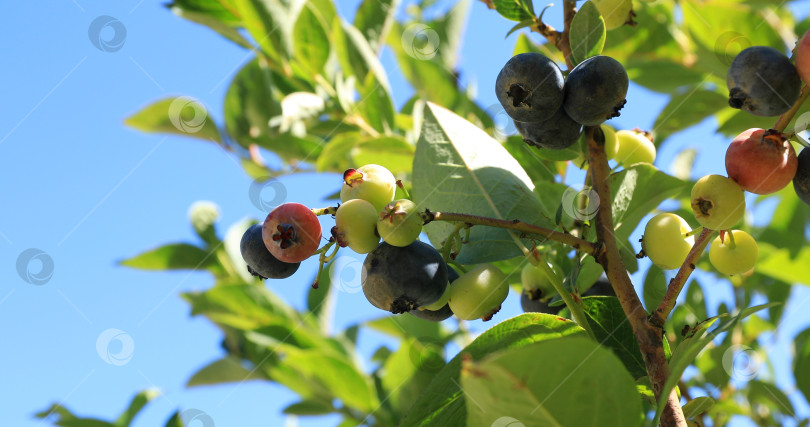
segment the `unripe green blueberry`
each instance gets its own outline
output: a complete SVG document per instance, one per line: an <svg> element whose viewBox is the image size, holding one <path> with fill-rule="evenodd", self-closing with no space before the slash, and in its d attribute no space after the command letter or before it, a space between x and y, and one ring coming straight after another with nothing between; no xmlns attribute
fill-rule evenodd
<svg viewBox="0 0 810 427"><path fill-rule="evenodd" d="M708 175L699 179L694 186L691 193L691 204L696 220L704 227L715 230L728 230L742 219L745 211L745 200L743 191L732 179L718 175Z"/></svg>
<svg viewBox="0 0 810 427"><path fill-rule="evenodd" d="M377 212L381 211L386 204L394 200L396 188L396 180L392 173L386 168L382 166L374 164L368 164L355 169L349 169L344 172L344 183L341 189L340 196L341 202L344 203L353 199L362 199L371 203Z"/></svg>
<svg viewBox="0 0 810 427"><path fill-rule="evenodd" d="M694 236L685 236L691 229L688 223L681 217L672 213L661 213L650 219L646 226L642 240L642 247L645 253L654 264L664 269L674 269L680 267L694 244Z"/></svg>
<svg viewBox="0 0 810 427"><path fill-rule="evenodd" d="M536 266L528 262L521 271L521 281L524 290L532 300L545 299L556 294L556 290L552 281L562 281L562 275L558 268L548 263L548 269L545 269L540 266ZM549 272L556 277L549 277Z"/></svg>
<svg viewBox="0 0 810 427"><path fill-rule="evenodd" d="M416 204L410 200L406 199L401 199L388 203L379 214L377 225L377 231L384 241L394 246L403 247L408 245L417 239L422 230L422 219L418 214Z"/></svg>
<svg viewBox="0 0 810 427"><path fill-rule="evenodd" d="M712 243L709 253L710 263L720 272L727 275L733 275L746 273L755 266L758 255L758 247L756 242L752 236L745 232L740 230L732 230L724 237L722 242L719 235ZM731 238L728 234L733 234L733 243Z"/></svg>
<svg viewBox="0 0 810 427"><path fill-rule="evenodd" d="M616 132L618 144L615 159L620 164L629 165L637 163L653 163L656 156L656 149L652 141L642 132L631 130L621 130Z"/></svg>
<svg viewBox="0 0 810 427"><path fill-rule="evenodd" d="M628 21L630 13L632 10L632 0L592 0L593 3L597 8L601 16L603 17L606 29L610 30L621 27L623 25Z"/></svg>
<svg viewBox="0 0 810 427"><path fill-rule="evenodd" d="M499 309L508 294L509 289L507 277L495 266L491 264L483 264L475 267L453 282L448 303L454 314L459 318L465 320L483 319L488 321Z"/></svg>
<svg viewBox="0 0 810 427"><path fill-rule="evenodd" d="M336 225L333 234L338 244L342 247L348 247L359 254L365 254L370 252L376 248L381 237L377 234L377 212L373 205L367 201L362 199L354 199L346 202L339 207L335 215Z"/></svg>

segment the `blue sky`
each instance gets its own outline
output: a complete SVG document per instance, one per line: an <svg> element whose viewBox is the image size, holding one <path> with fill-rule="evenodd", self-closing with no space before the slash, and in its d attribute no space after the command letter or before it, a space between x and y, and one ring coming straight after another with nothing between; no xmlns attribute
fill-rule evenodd
<svg viewBox="0 0 810 427"><path fill-rule="evenodd" d="M208 288L212 283L208 274L181 272L158 273L138 271L116 266L117 261L164 243L197 240L187 218L188 207L197 200L211 200L221 206L220 230L244 218L265 216L247 196L251 181L232 158L217 145L181 137L143 134L122 126L123 119L151 101L166 96L189 95L201 100L214 120L221 124L222 101L233 74L252 56L207 29L174 16L156 0L117 1L66 0L55 2L9 2L0 20L5 66L0 69L0 91L6 101L0 119L0 255L0 338L5 345L0 357L0 412L5 426L40 426L31 414L59 401L79 414L110 419L118 415L137 391L155 387L164 391L137 419L135 426L160 426L176 408L203 410L218 425L282 425L281 408L297 400L295 395L274 384L254 383L187 389L182 385L197 369L222 356L221 335L206 319L189 317L189 306L179 298L179 292ZM516 36L502 37L512 25L476 1L468 27L487 29L467 32L460 61L464 79L478 87L480 106L496 104L491 88L501 66L510 57ZM713 125L706 123L676 137L659 154L658 167L667 170L672 155L687 145L702 149L693 174L724 173L721 157L727 141L712 135ZM806 417L810 410L792 383L787 354L791 336L808 325L792 305L772 347L780 384ZM289 200L319 207L340 185L337 175L303 174L284 178ZM650 127L666 99L632 86L617 128ZM39 249L54 261L53 275L42 285L31 285L19 277L15 264L20 253L31 248ZM100 51L87 36L92 22L103 14L116 18L127 30L123 46L113 52ZM339 293L334 323L339 327L382 315L358 293ZM267 284L295 307L302 308L307 287L317 265L313 260L305 262L293 278ZM131 358L118 365L107 363L96 350L97 338L110 329L118 329L132 340ZM382 57L391 75L395 101L399 106L410 94L389 53ZM710 302L731 301L728 283L703 282L711 285ZM519 297L511 295L496 321L519 313ZM361 348L367 356L384 338L371 334L362 336ZM298 419L299 425L333 425L337 418ZM353 16L357 1L340 1L337 6L343 16ZM801 301L810 295L806 288L796 288L794 298ZM559 5L546 14L556 26ZM486 329L482 322L472 322L473 331Z"/></svg>

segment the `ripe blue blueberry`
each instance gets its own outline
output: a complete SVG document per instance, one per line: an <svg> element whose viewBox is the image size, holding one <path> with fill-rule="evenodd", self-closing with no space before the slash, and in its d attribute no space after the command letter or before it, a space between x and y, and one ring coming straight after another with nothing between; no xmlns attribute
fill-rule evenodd
<svg viewBox="0 0 810 427"><path fill-rule="evenodd" d="M407 312L435 302L444 294L448 280L447 267L439 252L430 245L420 241L416 241L405 247L396 247L384 242L366 256L361 273L361 281L364 294L371 304L378 308L397 314Z"/></svg>
<svg viewBox="0 0 810 427"><path fill-rule="evenodd" d="M545 120L552 116L562 104L564 79L559 67L550 59L539 53L522 53L513 57L508 61L500 72L496 80L496 96L507 113L512 119L522 122L533 122Z"/></svg>
<svg viewBox="0 0 810 427"><path fill-rule="evenodd" d="M596 126L611 118L620 116L619 110L625 105L625 98L629 85L629 79L623 66L613 58L599 55L589 58L578 64L569 74L565 84L565 92L563 104L566 113L575 121L586 126Z"/></svg>
<svg viewBox="0 0 810 427"><path fill-rule="evenodd" d="M248 266L248 271L253 275L265 279L269 278L278 279L287 278L296 272L300 265L300 262L290 263L283 262L274 257L267 248L262 237L262 224L254 224L244 233L240 243L240 251L243 258Z"/></svg>
<svg viewBox="0 0 810 427"><path fill-rule="evenodd" d="M569 147L576 143L582 133L582 125L569 117L563 108L559 108L557 112L547 120L541 122L525 123L515 121L515 125L525 142L538 148L555 149L564 149Z"/></svg>
<svg viewBox="0 0 810 427"><path fill-rule="evenodd" d="M727 84L729 91L729 104L732 108L741 109L757 116L772 116L779 115L789 110L798 98L801 85L801 80L794 66L786 56L776 49L765 46L752 46L739 53L732 62L727 73Z"/></svg>

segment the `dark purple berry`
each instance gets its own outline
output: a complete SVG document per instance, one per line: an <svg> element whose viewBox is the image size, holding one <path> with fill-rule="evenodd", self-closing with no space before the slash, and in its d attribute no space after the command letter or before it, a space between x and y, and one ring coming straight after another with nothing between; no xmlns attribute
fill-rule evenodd
<svg viewBox="0 0 810 427"><path fill-rule="evenodd" d="M430 245L420 241L416 241L405 247L396 247L384 242L366 256L361 273L361 280L364 294L371 304L378 308L397 314L413 310L421 306L434 303L442 296L447 286L448 274L446 265L439 252Z"/></svg>
<svg viewBox="0 0 810 427"><path fill-rule="evenodd" d="M300 262L292 263L283 262L274 257L267 248L262 237L262 224L253 224L243 235L240 244L240 251L243 258L247 264L248 271L253 275L265 279L269 278L276 279L281 279L289 277L296 272L300 265Z"/></svg>
<svg viewBox="0 0 810 427"><path fill-rule="evenodd" d="M575 121L586 126L596 126L611 118L620 116L619 111L625 104L625 99L629 85L629 79L623 66L613 58L606 56L594 56L578 64L569 74L565 84L565 94L563 104L566 113Z"/></svg>
<svg viewBox="0 0 810 427"><path fill-rule="evenodd" d="M539 53L522 53L513 57L508 61L500 72L496 80L496 96L507 113L512 119L522 122L533 122L545 120L554 114L562 103L564 78L558 66L550 59Z"/></svg>
<svg viewBox="0 0 810 427"><path fill-rule="evenodd" d="M752 46L739 53L732 62L727 73L727 84L729 91L729 104L732 108L741 109L757 116L775 116L788 111L798 98L801 85L801 81L795 67L785 55L773 48L765 46Z"/></svg>

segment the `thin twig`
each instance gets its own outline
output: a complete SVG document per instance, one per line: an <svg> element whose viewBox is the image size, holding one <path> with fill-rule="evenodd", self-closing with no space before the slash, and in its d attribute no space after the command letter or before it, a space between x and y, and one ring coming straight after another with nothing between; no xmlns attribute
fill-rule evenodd
<svg viewBox="0 0 810 427"><path fill-rule="evenodd" d="M662 301L650 317L650 321L654 326L663 327L666 319L676 303L677 298L695 267L697 261L703 252L714 232L715 231L704 227L696 239L695 243L684 261L675 277L670 281L665 295Z"/></svg>
<svg viewBox="0 0 810 427"><path fill-rule="evenodd" d="M595 256L596 252L596 247L593 243L572 235L566 232L561 232L538 226L518 220L506 220L460 213L438 212L434 212L427 210L420 214L425 224L435 221L445 221L465 223L471 226L478 225L489 226L519 231L527 234L543 236L548 239L571 246L575 249Z"/></svg>
<svg viewBox="0 0 810 427"><path fill-rule="evenodd" d="M596 259L602 265L631 326L641 352L656 399L661 395L665 383L670 374L668 365L662 342L663 336L663 329L648 323L647 315L629 277L626 267L621 258L614 231L609 181L610 170L604 148L604 135L599 127L588 126L585 130L588 143L589 161L594 189L603 203L599 204L595 224L598 241L602 243L602 251ZM673 426L686 427L686 422L676 392L672 389L661 417L661 425L667 427Z"/></svg>

